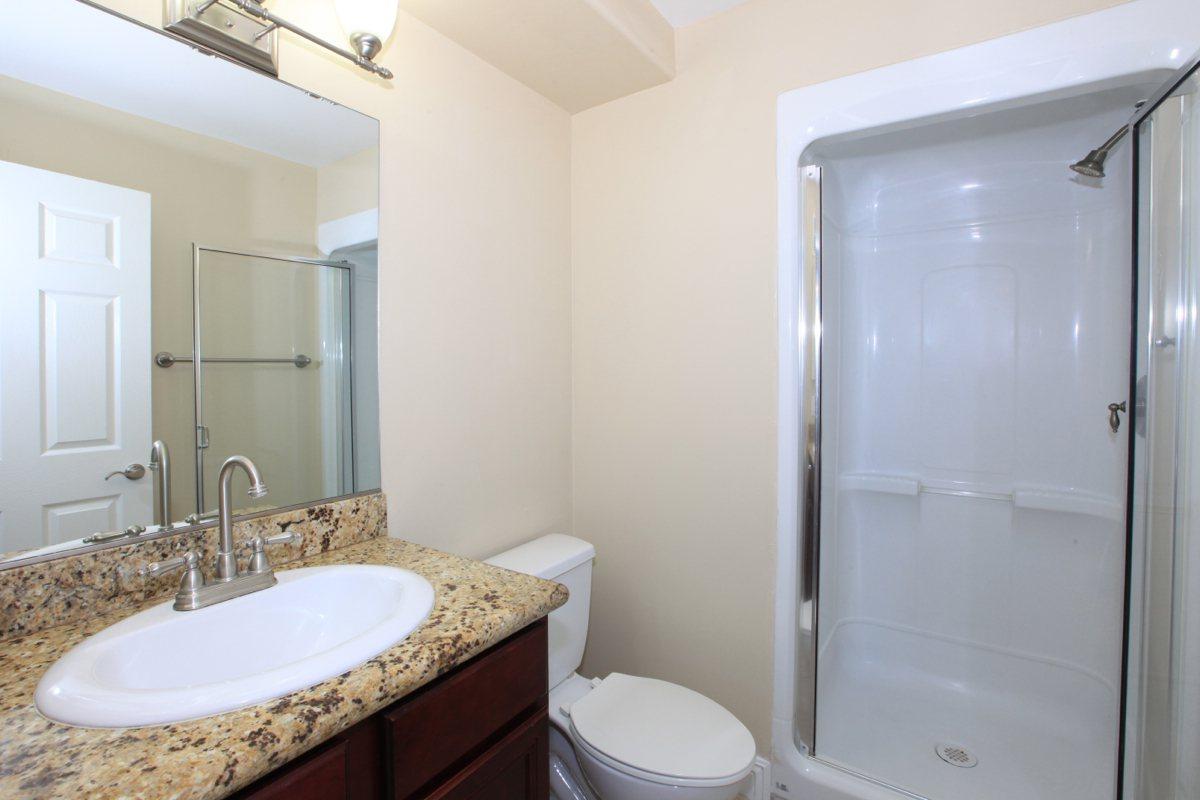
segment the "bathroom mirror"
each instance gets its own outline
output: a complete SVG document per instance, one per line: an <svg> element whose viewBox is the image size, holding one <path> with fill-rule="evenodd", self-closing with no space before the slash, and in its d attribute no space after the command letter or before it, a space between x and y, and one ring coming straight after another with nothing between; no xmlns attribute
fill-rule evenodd
<svg viewBox="0 0 1200 800"><path fill-rule="evenodd" d="M235 512L248 514L378 489L377 292L378 121L80 0L11 0L0 7L0 400L0 566L182 530L215 516L217 472L223 459L236 452L254 459L267 480L269 495L251 500L235 481Z"/></svg>

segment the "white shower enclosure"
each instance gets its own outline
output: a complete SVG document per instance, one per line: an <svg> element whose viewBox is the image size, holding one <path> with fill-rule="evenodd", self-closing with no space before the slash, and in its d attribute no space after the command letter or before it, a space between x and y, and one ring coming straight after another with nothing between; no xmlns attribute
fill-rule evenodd
<svg viewBox="0 0 1200 800"><path fill-rule="evenodd" d="M1157 461L1145 433L1172 416L1147 412L1145 375L1183 350L1180 333L1151 336L1175 343L1169 355L1144 344L1167 296L1148 294L1152 231L1183 227L1180 197L1192 185L1180 154L1200 147L1200 125L1151 151L1151 108L1170 93L1162 88L1200 45L1200 14L1188 4L1139 0L1126 6L973 47L791 93L780 100L781 360L780 519L773 792L800 800L927 798L931 800L1196 800L1145 737L1178 749L1178 732L1155 721L1178 718L1182 707L1157 665L1174 664L1177 679L1190 668L1161 613L1184 602L1172 562L1182 545L1167 534L1148 558L1146 461L1173 463L1162 432ZM1146 118L1108 157L1104 177L1086 177L1067 168L1123 126ZM1160 127L1179 133L1181 111L1173 107ZM1189 270L1177 255L1174 282Z"/></svg>
<svg viewBox="0 0 1200 800"><path fill-rule="evenodd" d="M1124 589L1126 436L1123 424L1109 426L1107 404L1124 402L1128 389L1130 304L1128 147L1113 154L1103 185L1074 176L1065 167L1126 121L1148 87L1130 88L937 125L935 131L905 132L814 149L809 155L822 163L822 339L816 739L825 758L851 768L864 763L885 782L937 798L1094 800L1109 795L1117 744ZM954 768L929 770L929 758L939 754Z"/></svg>

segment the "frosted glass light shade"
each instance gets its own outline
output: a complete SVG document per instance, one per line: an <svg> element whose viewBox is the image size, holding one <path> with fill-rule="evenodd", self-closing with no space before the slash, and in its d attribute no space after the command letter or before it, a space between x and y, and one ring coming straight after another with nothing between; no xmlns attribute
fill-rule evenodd
<svg viewBox="0 0 1200 800"><path fill-rule="evenodd" d="M386 42L396 23L398 8L397 0L333 0L341 26L347 35L362 34L370 34L378 37L381 42Z"/></svg>

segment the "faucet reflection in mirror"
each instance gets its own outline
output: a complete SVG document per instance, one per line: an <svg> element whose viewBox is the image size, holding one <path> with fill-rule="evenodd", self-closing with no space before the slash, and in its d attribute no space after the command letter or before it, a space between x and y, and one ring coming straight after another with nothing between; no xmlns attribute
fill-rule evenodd
<svg viewBox="0 0 1200 800"><path fill-rule="evenodd" d="M155 498L154 502L155 524L162 530L171 528L170 513L170 458L168 445L160 439L153 442L148 468L155 473L154 486Z"/></svg>

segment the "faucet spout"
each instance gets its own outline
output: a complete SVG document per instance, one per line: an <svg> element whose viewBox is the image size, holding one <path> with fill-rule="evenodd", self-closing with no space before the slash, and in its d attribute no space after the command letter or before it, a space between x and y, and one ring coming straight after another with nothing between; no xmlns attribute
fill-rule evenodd
<svg viewBox="0 0 1200 800"><path fill-rule="evenodd" d="M216 560L216 580L221 581L228 581L238 577L238 571L232 533L232 514L231 491L233 474L239 467L245 471L250 480L249 497L258 498L267 494L267 487L257 466L247 457L240 455L233 455L224 461L218 473L218 518L219 542Z"/></svg>

